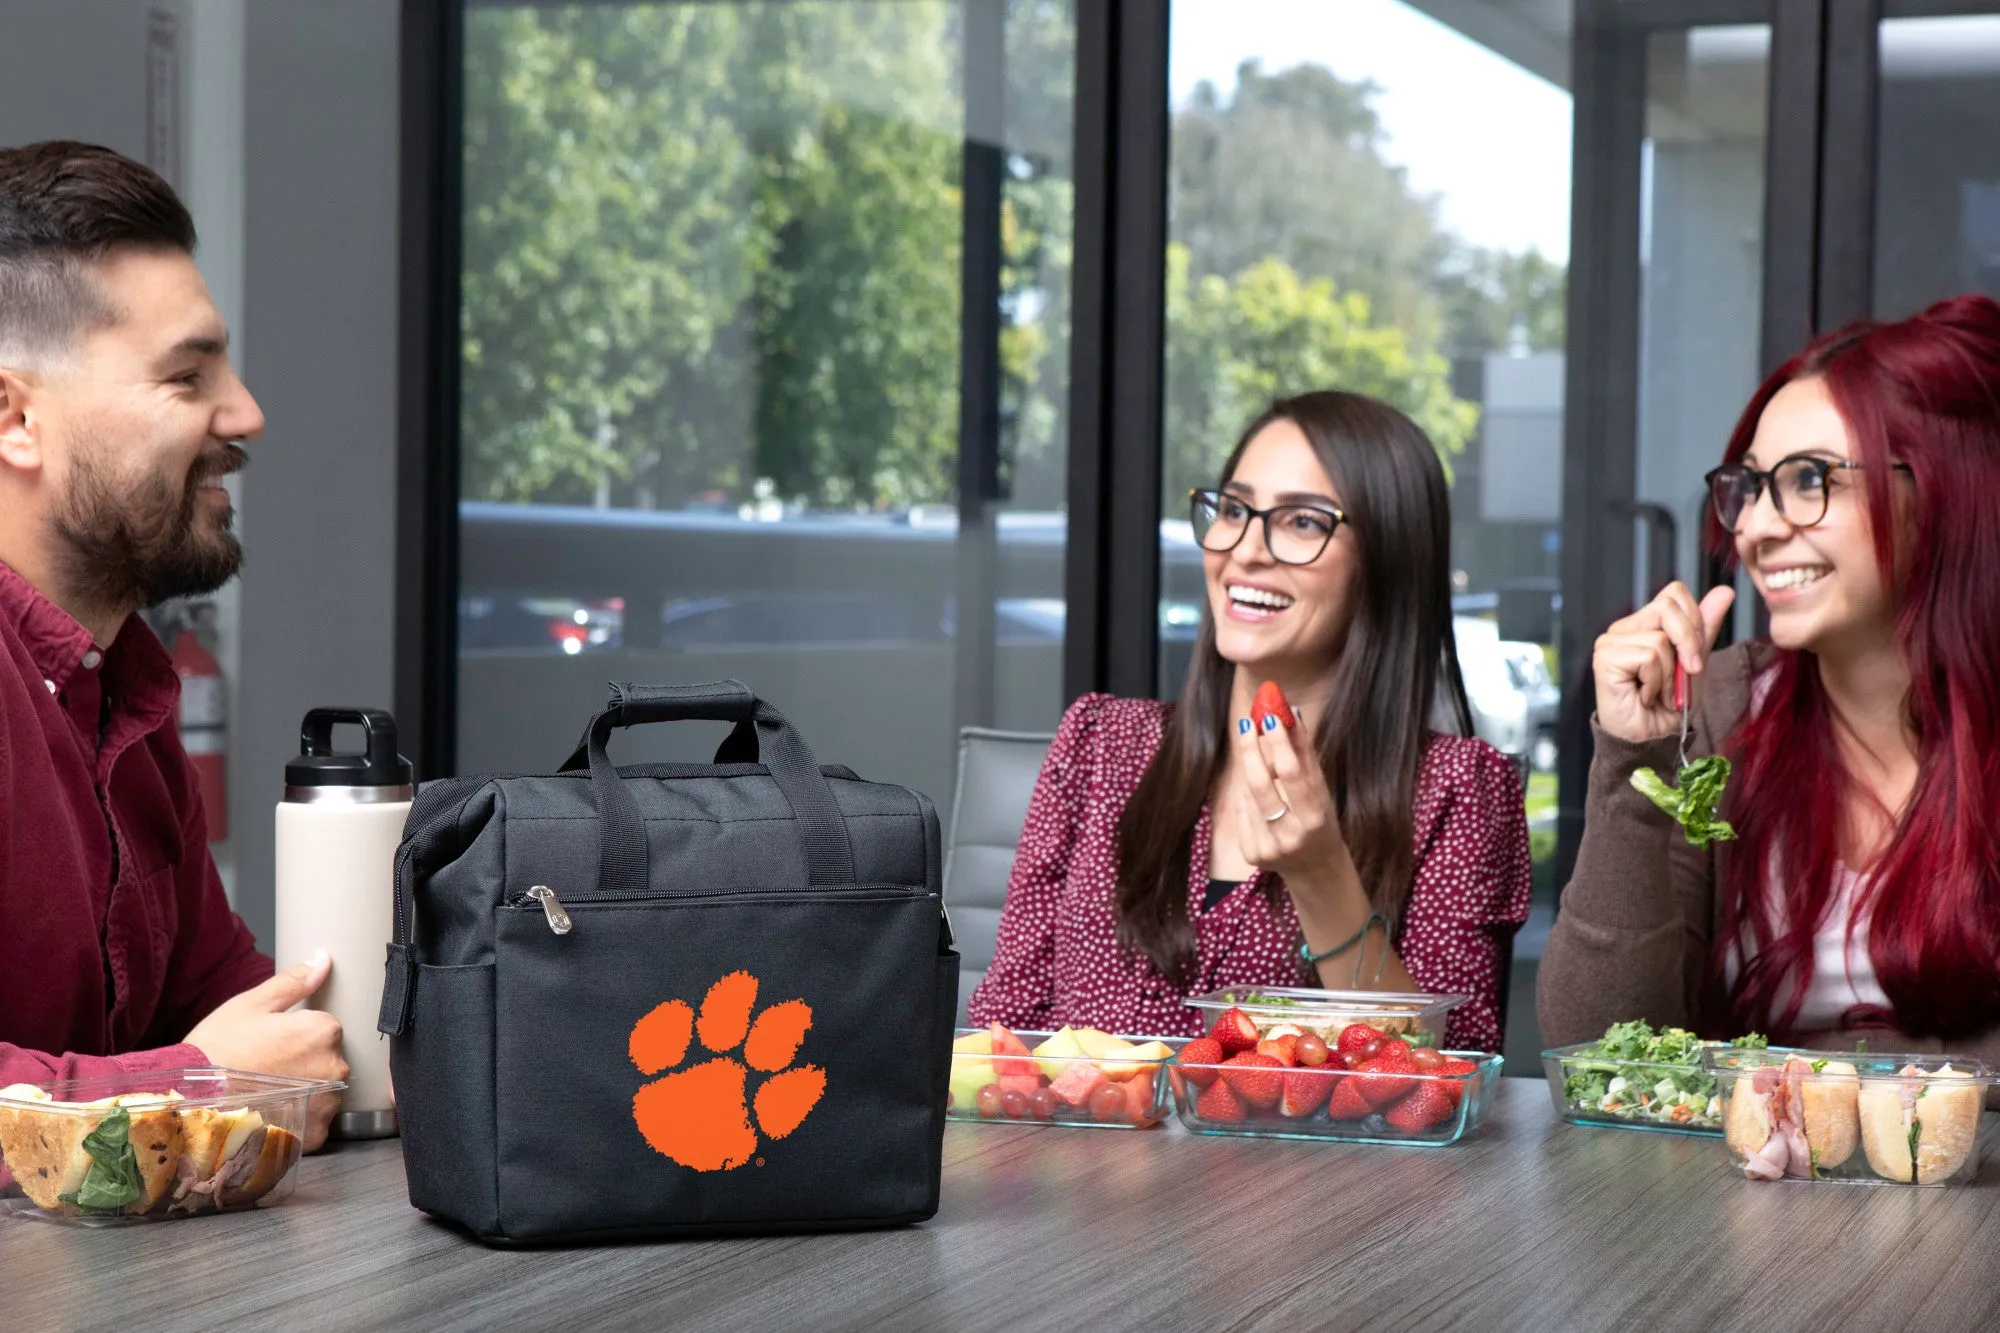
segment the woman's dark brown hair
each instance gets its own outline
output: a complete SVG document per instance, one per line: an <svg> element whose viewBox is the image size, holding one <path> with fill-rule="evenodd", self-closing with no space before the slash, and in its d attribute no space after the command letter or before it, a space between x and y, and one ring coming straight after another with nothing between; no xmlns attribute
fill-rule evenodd
<svg viewBox="0 0 2000 1333"><path fill-rule="evenodd" d="M1413 869L1413 790L1440 685L1459 731L1470 733L1471 719L1451 629L1449 503L1444 473L1432 443L1408 416L1360 394L1325 390L1276 401L1247 426L1220 473L1226 486L1251 439L1277 420L1291 421L1302 431L1332 481L1358 548L1354 603L1327 698L1295 701L1316 718L1315 741L1344 835L1365 891L1398 931ZM1116 903L1120 944L1144 957L1177 985L1191 984L1196 939L1188 911L1192 833L1226 760L1234 666L1217 651L1212 615L1206 606L1182 695L1168 715L1163 741L1120 819Z"/></svg>

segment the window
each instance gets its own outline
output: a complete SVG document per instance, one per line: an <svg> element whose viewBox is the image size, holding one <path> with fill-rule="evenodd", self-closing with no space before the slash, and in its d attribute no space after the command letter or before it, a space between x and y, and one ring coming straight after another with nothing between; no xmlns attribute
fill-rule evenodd
<svg viewBox="0 0 2000 1333"><path fill-rule="evenodd" d="M611 678L665 683L738 677L793 717L825 760L917 787L948 808L957 724L1052 730L1060 711L1074 35L1071 6L1051 0L687 0L681 4L470 4L464 30L458 770L543 769L566 752ZM717 732L706 726L620 739L620 758L707 758ZM961 628L958 605L981 609Z"/></svg>

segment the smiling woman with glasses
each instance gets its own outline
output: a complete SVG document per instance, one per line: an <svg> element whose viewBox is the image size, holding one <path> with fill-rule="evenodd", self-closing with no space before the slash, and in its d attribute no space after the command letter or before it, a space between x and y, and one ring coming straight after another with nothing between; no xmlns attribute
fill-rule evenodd
<svg viewBox="0 0 2000 1333"><path fill-rule="evenodd" d="M1322 391L1279 401L1244 430L1214 489L1191 492L1189 517L1203 554L1208 600L1185 687L1177 704L1088 694L1068 710L1042 770L1016 856L992 966L967 1006L972 1020L1039 1029L1079 1023L1127 1033L1195 1033L1200 1021L1183 999L1221 986L1324 985L1469 996L1447 1019L1446 1045L1497 1051L1505 945L1529 909L1530 865L1521 787L1510 762L1471 731L1451 629L1448 490L1433 444L1402 412L1362 395ZM1442 712L1460 734L1431 729Z"/></svg>
<svg viewBox="0 0 2000 1333"><path fill-rule="evenodd" d="M2000 1060L2000 602L2000 304L1968 295L1896 323L1858 322L1816 342L1758 389L1708 482L1713 514L1707 540L1745 573L1769 612L1768 637L1712 653L1735 590L1720 586L1699 599L1679 583L1599 637L1594 653L1596 747L1578 857L1537 979L1542 1033L1552 1044L1587 1039L1624 1018L1689 1026L1716 1037L1761 1030L1776 1042L1847 1047L1864 1036L1875 1049L1948 1049ZM1720 807L1736 838L1698 849L1628 781L1639 766L1672 774L1685 728L1687 752L1724 755L1733 765ZM1675 705L1676 666L1696 683L1686 712Z"/></svg>

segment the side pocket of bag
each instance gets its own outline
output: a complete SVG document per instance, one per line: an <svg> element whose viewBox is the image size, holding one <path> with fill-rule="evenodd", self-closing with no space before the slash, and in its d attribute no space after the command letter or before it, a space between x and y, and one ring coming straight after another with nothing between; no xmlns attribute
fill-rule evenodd
<svg viewBox="0 0 2000 1333"><path fill-rule="evenodd" d="M951 1067L951 1047L957 1014L961 956L953 949L942 946L935 964L932 1023L934 1062L931 1079L933 1121L930 1141L933 1153L929 1202L923 1217L934 1216L939 1203L942 1167L942 1142L945 1125Z"/></svg>
<svg viewBox="0 0 2000 1333"><path fill-rule="evenodd" d="M409 1027L392 1047L392 1066L410 1201L421 1210L458 1221L484 1237L498 1234L496 1116L493 1044L496 970L489 964L459 966L418 966L416 972Z"/></svg>

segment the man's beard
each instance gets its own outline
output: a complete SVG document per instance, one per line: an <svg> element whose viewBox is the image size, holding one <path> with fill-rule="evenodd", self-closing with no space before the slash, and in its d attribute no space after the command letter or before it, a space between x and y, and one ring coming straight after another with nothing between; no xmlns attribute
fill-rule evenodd
<svg viewBox="0 0 2000 1333"><path fill-rule="evenodd" d="M100 439L76 450L70 471L70 489L49 520L58 544L54 572L64 588L81 604L109 612L151 606L170 599L215 591L237 572L243 555L239 541L230 530L233 510L225 511L211 532L199 515L202 485L243 467L248 454L237 444L225 443L219 451L202 454L177 489L168 478L156 475L121 496L102 464L108 449Z"/></svg>

